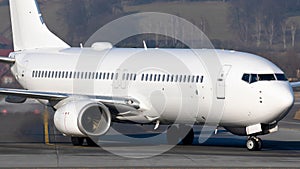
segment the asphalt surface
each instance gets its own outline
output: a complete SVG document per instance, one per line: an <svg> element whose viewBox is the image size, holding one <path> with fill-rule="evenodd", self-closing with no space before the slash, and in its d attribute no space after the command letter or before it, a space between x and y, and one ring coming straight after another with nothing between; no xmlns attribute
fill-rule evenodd
<svg viewBox="0 0 300 169"><path fill-rule="evenodd" d="M263 142L263 150L258 152L248 152L245 147L246 137L235 136L222 129L215 135L213 135L205 142L201 144L197 143L201 128L195 126L196 136L193 146L186 146L180 145L173 147L166 145L165 135L163 132L166 127L162 126L159 130L163 133L157 135L151 131L153 126L138 126L114 124L113 127L116 131L110 131L107 136L98 141L101 147L86 147L88 146L76 147L72 146L68 138L63 136L54 129L52 120L53 112L50 111L49 126L49 144L45 144L46 139L44 129L44 114L36 112L35 106L26 113L0 113L0 167L97 167L203 167L279 167L300 167L300 121L294 119L296 112L300 110L300 99L297 99L293 108L286 118L280 122L280 130L273 134L262 136ZM116 134L119 132L129 134L126 136ZM144 132L144 134L132 134ZM125 133L130 130L132 133Z"/></svg>

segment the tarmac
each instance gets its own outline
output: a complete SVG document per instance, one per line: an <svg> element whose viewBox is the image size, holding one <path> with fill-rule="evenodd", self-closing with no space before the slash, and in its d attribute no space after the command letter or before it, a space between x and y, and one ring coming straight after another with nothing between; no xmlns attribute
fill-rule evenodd
<svg viewBox="0 0 300 169"><path fill-rule="evenodd" d="M165 133L163 132L166 126L162 126L159 131L162 133L155 133L151 131L152 126L139 126L124 124L114 124L112 128L116 131L110 131L104 138L99 141L100 147L87 147L89 146L76 147L72 146L68 138L61 135L53 126L53 112L39 113L31 113L29 109L27 113L12 113L0 114L0 167L26 167L30 168L35 167L52 167L83 168L90 167L105 168L110 167L114 168L119 167L125 168L138 167L144 167L148 168L159 167L165 168L182 167L202 167L206 168L225 167L263 167L267 168L272 167L282 168L283 167L300 167L300 121L296 119L297 113L300 109L300 99L296 98L296 103L287 117L280 122L278 132L260 137L263 139L263 147L262 151L256 152L250 152L245 147L246 137L241 137L233 135L221 128L215 136L214 134L203 143L198 144L198 138L201 131L201 127L195 127L196 137L193 145L189 146L179 145L172 147L166 144ZM129 130L134 132L123 136L116 133ZM45 119L45 114L49 114L49 119ZM30 110L34 112L34 107ZM145 134L140 134L143 130Z"/></svg>

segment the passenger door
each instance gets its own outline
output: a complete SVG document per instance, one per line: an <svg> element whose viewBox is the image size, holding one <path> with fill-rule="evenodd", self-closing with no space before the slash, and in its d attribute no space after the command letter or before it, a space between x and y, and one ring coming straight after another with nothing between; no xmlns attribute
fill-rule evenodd
<svg viewBox="0 0 300 169"><path fill-rule="evenodd" d="M217 95L217 99L225 99L226 93L225 94L226 88L226 79L229 72L232 66L230 65L224 65L218 76L217 83L217 87L216 91Z"/></svg>

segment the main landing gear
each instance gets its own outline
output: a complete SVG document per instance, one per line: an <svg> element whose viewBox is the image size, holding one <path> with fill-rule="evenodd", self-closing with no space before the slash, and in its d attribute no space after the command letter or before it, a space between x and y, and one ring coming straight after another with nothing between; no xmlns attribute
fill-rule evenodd
<svg viewBox="0 0 300 169"><path fill-rule="evenodd" d="M259 138L255 136L250 136L247 141L246 146L249 151L260 151L262 148L262 140Z"/></svg>
<svg viewBox="0 0 300 169"><path fill-rule="evenodd" d="M85 139L87 144L87 145L91 147L96 147L98 146L91 138L87 137L71 137L71 141L74 146L82 146L84 142Z"/></svg>
<svg viewBox="0 0 300 169"><path fill-rule="evenodd" d="M171 127L170 125L167 131L167 140L168 144L172 145L176 145L181 142L184 145L192 145L194 138L194 131L192 127L184 125L179 125L179 127L172 125Z"/></svg>

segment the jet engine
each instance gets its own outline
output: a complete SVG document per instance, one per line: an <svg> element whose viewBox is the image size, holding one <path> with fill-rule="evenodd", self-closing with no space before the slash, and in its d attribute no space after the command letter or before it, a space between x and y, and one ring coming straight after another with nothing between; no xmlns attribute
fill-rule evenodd
<svg viewBox="0 0 300 169"><path fill-rule="evenodd" d="M109 130L111 123L111 115L107 107L101 103L89 100L85 100L81 101L72 101L65 104L56 110L54 117L54 123L57 129L65 135L74 136L84 137L89 136L95 136L95 137L103 135Z"/></svg>

